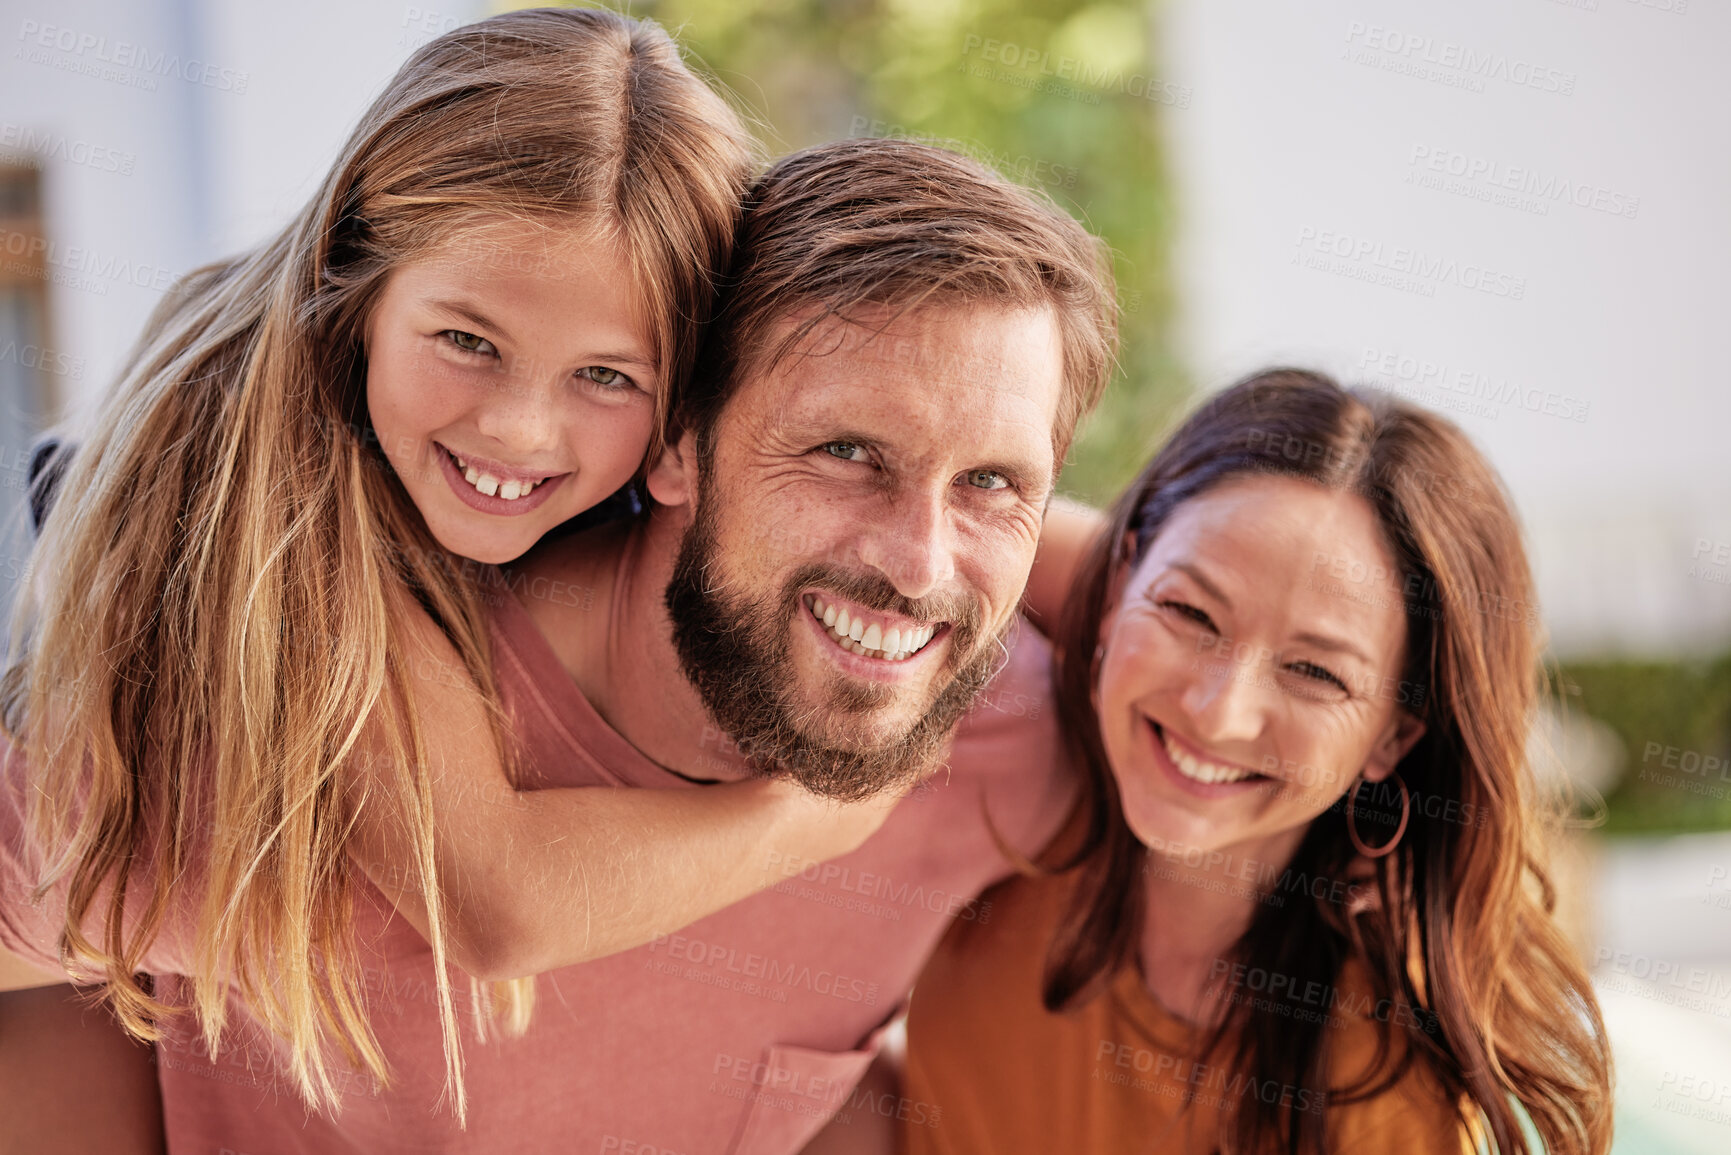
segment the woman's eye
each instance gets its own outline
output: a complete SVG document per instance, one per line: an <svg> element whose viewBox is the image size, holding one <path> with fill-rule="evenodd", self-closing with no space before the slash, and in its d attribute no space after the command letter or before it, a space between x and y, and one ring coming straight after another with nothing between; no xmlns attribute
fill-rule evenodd
<svg viewBox="0 0 1731 1155"><path fill-rule="evenodd" d="M616 370L602 366L589 366L577 371L579 375L605 388L625 388L633 384L628 376Z"/></svg>
<svg viewBox="0 0 1731 1155"><path fill-rule="evenodd" d="M991 470L977 469L966 472L964 476L969 484L977 488L991 490L1007 488L1009 482L1002 475Z"/></svg>
<svg viewBox="0 0 1731 1155"><path fill-rule="evenodd" d="M822 448L826 452L839 459L848 461L863 462L869 459L866 449L857 443L838 441L825 444Z"/></svg>
<svg viewBox="0 0 1731 1155"><path fill-rule="evenodd" d="M490 354L496 352L490 342L472 333L456 330L446 330L441 334L454 345L465 352L481 354Z"/></svg>
<svg viewBox="0 0 1731 1155"><path fill-rule="evenodd" d="M1344 681L1325 668L1307 661L1302 661L1290 664L1288 669L1302 677L1320 683L1331 685L1343 691L1347 689Z"/></svg>
<svg viewBox="0 0 1731 1155"><path fill-rule="evenodd" d="M1213 632L1217 632L1211 619L1207 613L1194 606L1173 600L1167 599L1156 603L1160 608L1167 609Z"/></svg>

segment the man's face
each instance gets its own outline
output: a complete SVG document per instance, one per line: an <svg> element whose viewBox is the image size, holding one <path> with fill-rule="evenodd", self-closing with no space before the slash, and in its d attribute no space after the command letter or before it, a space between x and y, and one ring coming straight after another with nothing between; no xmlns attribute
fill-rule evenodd
<svg viewBox="0 0 1731 1155"><path fill-rule="evenodd" d="M935 305L822 324L773 369L748 373L716 423L701 463L689 436L650 480L657 498L696 505L666 597L682 664L718 722L767 773L790 777L818 793L857 799L930 769L954 724L995 671L1031 565L1055 471L1053 429L1062 387L1061 340L1051 310Z"/></svg>

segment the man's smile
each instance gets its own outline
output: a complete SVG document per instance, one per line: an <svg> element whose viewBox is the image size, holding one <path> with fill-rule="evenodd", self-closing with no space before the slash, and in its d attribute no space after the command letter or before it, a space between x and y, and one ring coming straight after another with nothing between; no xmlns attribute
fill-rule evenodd
<svg viewBox="0 0 1731 1155"><path fill-rule="evenodd" d="M947 631L947 622L921 623L900 616L874 611L831 595L812 593L802 599L807 613L822 629L831 642L848 653L874 660L897 662L905 661L924 651L933 638Z"/></svg>

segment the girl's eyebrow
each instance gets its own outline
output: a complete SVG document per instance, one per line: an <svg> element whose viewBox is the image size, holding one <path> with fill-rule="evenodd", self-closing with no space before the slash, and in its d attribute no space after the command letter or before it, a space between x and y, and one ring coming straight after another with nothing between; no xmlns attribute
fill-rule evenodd
<svg viewBox="0 0 1731 1155"><path fill-rule="evenodd" d="M498 324L470 304L460 300L440 298L432 298L427 302L430 306L463 319L483 329L492 331L509 339L510 335L504 326Z"/></svg>

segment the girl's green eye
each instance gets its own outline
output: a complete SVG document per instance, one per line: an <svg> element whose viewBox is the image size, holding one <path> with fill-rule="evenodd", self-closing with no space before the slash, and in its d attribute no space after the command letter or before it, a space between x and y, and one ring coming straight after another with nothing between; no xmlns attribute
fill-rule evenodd
<svg viewBox="0 0 1731 1155"><path fill-rule="evenodd" d="M448 330L444 334L459 348L469 352L482 352L482 347L488 345L487 341L474 334L456 330Z"/></svg>
<svg viewBox="0 0 1731 1155"><path fill-rule="evenodd" d="M627 383L628 380L624 374L616 370L601 366L591 366L579 371L597 384L608 387L618 386Z"/></svg>

